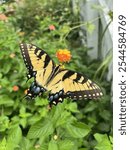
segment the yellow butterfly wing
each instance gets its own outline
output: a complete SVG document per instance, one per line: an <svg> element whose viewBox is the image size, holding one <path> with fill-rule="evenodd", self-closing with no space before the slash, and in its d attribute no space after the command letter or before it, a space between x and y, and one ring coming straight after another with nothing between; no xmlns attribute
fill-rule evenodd
<svg viewBox="0 0 130 150"><path fill-rule="evenodd" d="M24 62L28 70L28 79L32 78L30 77L35 77L36 81L42 86L44 86L49 79L52 74L53 71L55 67L55 65L53 61L46 52L36 46L32 44L28 44L22 43L20 45L21 52L24 60Z"/></svg>
<svg viewBox="0 0 130 150"><path fill-rule="evenodd" d="M84 76L76 72L69 70L65 69L63 70L58 72L54 77L49 83L47 87L51 92L51 93L55 95L57 93L62 90L64 94L63 98L64 97L69 97L76 100L83 99L96 99L102 96L103 94L101 88L95 83L91 81L91 80Z"/></svg>

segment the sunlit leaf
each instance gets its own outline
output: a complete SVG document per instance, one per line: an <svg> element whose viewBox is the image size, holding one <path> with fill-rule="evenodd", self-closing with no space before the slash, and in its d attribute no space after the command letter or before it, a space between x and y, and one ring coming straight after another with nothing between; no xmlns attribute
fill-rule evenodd
<svg viewBox="0 0 130 150"><path fill-rule="evenodd" d="M57 142L53 140L52 139L49 143L48 148L48 150L59 150L58 147Z"/></svg>
<svg viewBox="0 0 130 150"><path fill-rule="evenodd" d="M98 142L96 146L95 145L96 150L105 150L103 149L108 150L112 150L112 145L107 135L106 134L102 135L104 134L100 134L96 133L94 136L97 141Z"/></svg>
<svg viewBox="0 0 130 150"><path fill-rule="evenodd" d="M88 135L88 134L91 130L89 126L83 123L77 122L76 122L72 124L67 124L66 128L70 135L75 138L82 138L87 135Z"/></svg>
<svg viewBox="0 0 130 150"><path fill-rule="evenodd" d="M75 145L73 141L69 140L61 140L63 141L59 141L58 146L59 144L59 150L73 150L74 149L74 145Z"/></svg>
<svg viewBox="0 0 130 150"><path fill-rule="evenodd" d="M12 150L14 150L14 148L18 147L18 143L19 144L22 137L22 132L20 127L18 126L16 126L12 128L9 130L9 132L7 140L7 149Z"/></svg>
<svg viewBox="0 0 130 150"><path fill-rule="evenodd" d="M41 136L45 136L44 137L48 136L53 133L54 129L51 121L47 119L42 119L44 120L41 120L33 125L31 127L28 133L28 138L31 139L37 138Z"/></svg>

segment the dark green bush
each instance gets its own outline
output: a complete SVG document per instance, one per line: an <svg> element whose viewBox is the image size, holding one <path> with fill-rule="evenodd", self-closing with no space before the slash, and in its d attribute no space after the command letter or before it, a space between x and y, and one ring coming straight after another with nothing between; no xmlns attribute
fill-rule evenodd
<svg viewBox="0 0 130 150"><path fill-rule="evenodd" d="M112 111L110 90L111 88L111 83L107 82L105 78L105 71L100 81L101 69L94 79L95 70L100 67L102 62L96 60L92 61L87 56L87 51L90 48L83 47L80 43L78 32L81 29L77 28L73 29L79 22L78 16L73 16L72 13L69 1L62 0L41 0L35 1L24 0L18 3L4 4L0 11L3 13L8 14L8 21L0 21L0 150L31 150L35 149L42 150L112 150ZM102 87L104 94L100 101L84 101L73 102L69 99L67 99L61 104L54 106L50 111L48 104L47 95L45 94L41 97L37 97L34 101L28 102L24 99L25 91L29 86L31 81L26 84L26 69L21 56L19 48L19 43L22 42L33 43L47 51L49 55L53 57L56 63L58 63L55 56L56 49L65 48L71 49L72 55L73 56L72 61L68 64L66 64L66 68L87 74L90 78L94 80ZM52 31L48 29L50 25L54 25L56 29ZM9 14L9 7L13 8L13 13Z"/></svg>

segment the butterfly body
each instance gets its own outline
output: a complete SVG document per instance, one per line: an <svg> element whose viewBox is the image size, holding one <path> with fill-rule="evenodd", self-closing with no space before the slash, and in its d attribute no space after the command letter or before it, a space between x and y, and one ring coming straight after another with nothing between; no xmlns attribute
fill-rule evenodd
<svg viewBox="0 0 130 150"><path fill-rule="evenodd" d="M83 75L73 71L66 69L65 69L60 65L56 65L54 62L46 52L36 46L32 44L25 44L21 43L20 46L24 61L26 66L28 70L28 76L27 74L28 79L34 77L34 81L31 85L27 93L27 97L31 98L35 98L37 96L41 95L44 91L49 91L49 98L50 104L55 104L55 106L58 102L62 102L64 98L68 97L75 100L82 99L96 99L102 96L102 92L99 86Z"/></svg>

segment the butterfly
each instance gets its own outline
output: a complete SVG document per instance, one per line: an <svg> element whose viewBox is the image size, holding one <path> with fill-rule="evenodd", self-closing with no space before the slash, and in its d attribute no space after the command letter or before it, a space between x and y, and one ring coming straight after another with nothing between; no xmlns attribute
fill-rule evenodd
<svg viewBox="0 0 130 150"><path fill-rule="evenodd" d="M88 78L81 74L71 70L65 69L60 65L56 65L49 55L43 50L40 48L32 44L28 44L22 43L21 42L20 47L24 62L28 71L27 76L28 80L32 78L33 76L34 80L29 88L27 92L26 97L33 99L38 96L42 94L44 92L49 91L49 95L48 99L51 106L52 104L56 105L60 102L63 102L64 98L68 97L74 100L87 99L97 99L103 95L101 88L95 83L93 82Z"/></svg>

